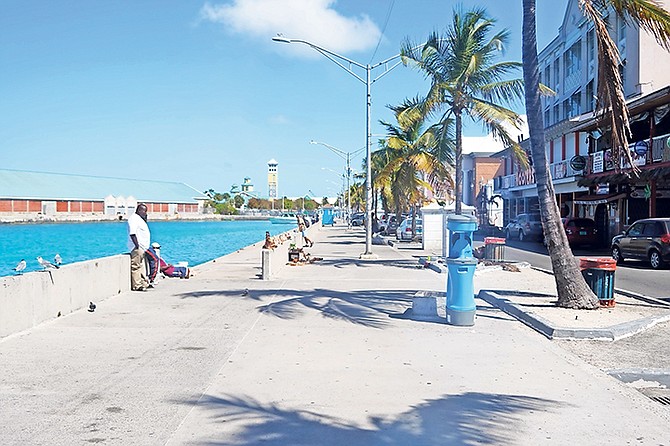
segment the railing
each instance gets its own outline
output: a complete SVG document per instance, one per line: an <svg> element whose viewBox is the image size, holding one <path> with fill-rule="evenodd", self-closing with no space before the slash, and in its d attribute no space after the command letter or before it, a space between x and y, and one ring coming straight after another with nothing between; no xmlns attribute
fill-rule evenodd
<svg viewBox="0 0 670 446"><path fill-rule="evenodd" d="M530 185L535 184L535 177L534 170L531 169L527 171L520 171L515 174L496 177L494 180L494 191L503 190L512 188L518 186ZM550 174L553 180L556 180L583 175L585 172L581 170L575 170L567 159L550 165Z"/></svg>

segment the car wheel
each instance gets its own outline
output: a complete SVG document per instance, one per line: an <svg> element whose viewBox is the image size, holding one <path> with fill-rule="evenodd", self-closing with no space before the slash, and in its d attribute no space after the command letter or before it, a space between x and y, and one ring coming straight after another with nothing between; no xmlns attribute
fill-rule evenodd
<svg viewBox="0 0 670 446"><path fill-rule="evenodd" d="M612 248L612 257L616 262L617 264L621 264L624 262L624 258L621 254L620 249L617 245Z"/></svg>
<svg viewBox="0 0 670 446"><path fill-rule="evenodd" d="M661 269L663 266L663 262L661 258L660 253L656 250L655 249L650 251L649 256L649 261L653 269Z"/></svg>
<svg viewBox="0 0 670 446"><path fill-rule="evenodd" d="M523 241L522 242L525 240L525 236L523 231L521 231L523 230L519 231L519 241Z"/></svg>

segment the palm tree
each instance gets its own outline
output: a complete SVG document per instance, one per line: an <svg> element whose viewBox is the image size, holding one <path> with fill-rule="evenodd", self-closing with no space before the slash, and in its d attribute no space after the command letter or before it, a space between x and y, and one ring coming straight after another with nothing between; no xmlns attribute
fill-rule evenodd
<svg viewBox="0 0 670 446"><path fill-rule="evenodd" d="M567 237L562 227L546 156L543 118L539 92L539 68L537 52L535 0L523 0L523 68L527 117L530 133L531 151L535 173L542 222L556 282L559 306L580 309L598 309L599 302L582 277L568 244ZM628 148L627 138L630 134L627 111L621 78L618 70L619 58L618 50L608 33L603 13L610 5L617 15L633 21L653 34L661 45L667 49L670 41L670 15L651 0L580 0L580 6L585 15L594 23L599 50L598 87L599 107L601 116L609 116L612 133L612 147L617 149ZM619 162L620 156L616 155L612 157ZM621 151L629 156L628 150Z"/></svg>
<svg viewBox="0 0 670 446"><path fill-rule="evenodd" d="M509 134L505 127L506 123L518 128L522 121L518 114L502 105L522 100L523 94L523 83L521 79L506 79L520 68L520 62L494 62L495 57L503 50L509 35L507 30L500 31L489 38L496 21L488 17L484 9L476 8L464 13L455 8L451 25L444 37L432 32L423 46L406 41L402 46L401 52L403 63L412 64L424 71L431 81L431 86L426 98L418 103L416 107L407 109L404 115L400 116L400 122L407 118L415 119L415 114L426 116L443 111L440 121L453 120L455 125L455 175L456 213L461 214L462 192L462 130L464 117L480 122L506 146L514 148L515 153L522 153L520 146ZM522 165L527 165L523 156Z"/></svg>
<svg viewBox="0 0 670 446"><path fill-rule="evenodd" d="M380 191L387 196L386 202L393 204L397 215L401 215L404 211L413 209L427 197L424 191L433 189L433 184L449 177L448 162L452 160L450 146L451 139L441 136L442 126L433 126L423 131L424 118L420 117L414 120L405 120L404 124L395 125L385 122L381 122L386 128L387 138L381 142L381 148L373 153L373 163L379 166L379 171L375 178L375 183ZM397 107L388 107L395 112L396 118L405 112L411 105L413 101L408 101Z"/></svg>

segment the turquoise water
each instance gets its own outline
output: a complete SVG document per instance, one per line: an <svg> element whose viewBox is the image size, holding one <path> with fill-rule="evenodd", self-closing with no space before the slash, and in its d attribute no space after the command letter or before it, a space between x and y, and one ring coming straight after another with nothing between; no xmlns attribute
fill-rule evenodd
<svg viewBox="0 0 670 446"><path fill-rule="evenodd" d="M56 253L60 254L65 264L128 252L126 244L127 235L125 222L105 222L101 223L16 224L0 225L0 276L13 275L12 270L21 259L25 259L27 263L26 272L41 269L35 257L40 256L52 262ZM269 221L165 222L149 222L152 240L161 243L161 255L169 262L188 261L190 266L200 264L235 251L264 239L265 231L269 231L273 235L292 229L293 225L273 225Z"/></svg>

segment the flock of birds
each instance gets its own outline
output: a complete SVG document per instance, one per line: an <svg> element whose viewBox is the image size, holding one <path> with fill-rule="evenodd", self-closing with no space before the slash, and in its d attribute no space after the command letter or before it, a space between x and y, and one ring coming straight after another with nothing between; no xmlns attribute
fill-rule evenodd
<svg viewBox="0 0 670 446"><path fill-rule="evenodd" d="M39 263L42 268L42 271L50 271L55 269L59 269L62 263L62 259L60 255L56 254L52 263L44 259L40 256L36 257L37 262ZM17 274L22 274L27 266L25 259L21 259L13 270ZM88 308L88 312L94 312L97 306L94 302L90 302ZM61 316L60 311L57 316Z"/></svg>
<svg viewBox="0 0 670 446"><path fill-rule="evenodd" d="M62 263L62 259L60 255L56 254L54 258L53 262L46 260L39 256L36 259L43 271L48 271L60 268L60 266ZM27 266L25 259L21 259L13 270L17 274L22 274Z"/></svg>

